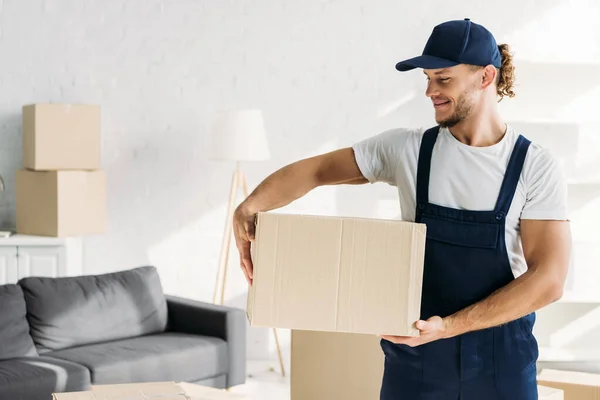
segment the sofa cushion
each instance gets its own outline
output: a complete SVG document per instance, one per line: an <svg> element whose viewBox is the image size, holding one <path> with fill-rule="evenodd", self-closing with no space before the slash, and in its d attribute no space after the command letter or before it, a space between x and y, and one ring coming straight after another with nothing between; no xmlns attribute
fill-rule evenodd
<svg viewBox="0 0 600 400"><path fill-rule="evenodd" d="M21 287L15 284L0 285L0 360L23 356L37 356L37 352L33 341L29 333L29 327L26 315L26 304Z"/></svg>
<svg viewBox="0 0 600 400"><path fill-rule="evenodd" d="M67 361L40 356L15 358L10 360L0 361L0 399L15 400L50 400L52 392L80 391L89 389L90 383L90 377L89 370L82 366Z"/></svg>
<svg viewBox="0 0 600 400"><path fill-rule="evenodd" d="M74 362L86 366L91 372L92 384L105 384L135 382L166 381L193 381L209 378L225 373L227 369L227 345L222 339L211 337L169 332L163 333L51 352L45 355Z"/></svg>
<svg viewBox="0 0 600 400"><path fill-rule="evenodd" d="M134 269L98 275L53 278L47 277L27 277L19 280L24 292L31 334L40 353L77 346L131 337L164 331L167 323L167 307L159 276L154 267L140 267Z"/></svg>

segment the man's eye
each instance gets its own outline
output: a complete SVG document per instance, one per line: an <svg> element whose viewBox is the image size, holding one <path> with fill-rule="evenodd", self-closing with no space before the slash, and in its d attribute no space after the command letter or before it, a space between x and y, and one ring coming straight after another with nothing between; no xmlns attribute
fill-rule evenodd
<svg viewBox="0 0 600 400"><path fill-rule="evenodd" d="M438 78L438 81L442 83L448 82L451 79L447 77L445 78ZM431 79L430 77L426 76L425 79L426 81L430 81Z"/></svg>

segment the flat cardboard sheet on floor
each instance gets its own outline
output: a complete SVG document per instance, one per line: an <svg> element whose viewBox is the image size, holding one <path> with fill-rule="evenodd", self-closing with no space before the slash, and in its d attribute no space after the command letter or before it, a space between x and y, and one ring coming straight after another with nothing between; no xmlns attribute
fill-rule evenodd
<svg viewBox="0 0 600 400"><path fill-rule="evenodd" d="M247 396L231 393L226 391L183 382L179 383L173 382L155 382L151 383L139 383L107 385L92 385L91 391L60 393L53 394L53 400L148 400L152 399L169 400L248 400Z"/></svg>
<svg viewBox="0 0 600 400"><path fill-rule="evenodd" d="M259 213L257 217L255 239L252 245L254 272L253 284L249 290L247 308L248 318L252 326L355 333L418 336L418 331L413 324L419 319L420 311L426 226L406 221L345 217L300 215L273 213Z"/></svg>
<svg viewBox="0 0 600 400"><path fill-rule="evenodd" d="M538 376L538 384L545 386L563 390L564 392L564 400L596 400L600 399L600 375L587 373L549 369L543 369Z"/></svg>

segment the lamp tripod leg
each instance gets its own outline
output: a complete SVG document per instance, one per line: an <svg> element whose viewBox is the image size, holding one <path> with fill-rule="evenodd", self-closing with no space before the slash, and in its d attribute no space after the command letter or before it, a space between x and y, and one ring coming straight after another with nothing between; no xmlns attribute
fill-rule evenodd
<svg viewBox="0 0 600 400"><path fill-rule="evenodd" d="M217 300L221 300L219 304L223 304L224 300L225 285L231 238L235 197L239 183L239 171L236 169L232 177L229 200L226 217L225 230L223 236L220 260L214 294L212 303L217 304Z"/></svg>

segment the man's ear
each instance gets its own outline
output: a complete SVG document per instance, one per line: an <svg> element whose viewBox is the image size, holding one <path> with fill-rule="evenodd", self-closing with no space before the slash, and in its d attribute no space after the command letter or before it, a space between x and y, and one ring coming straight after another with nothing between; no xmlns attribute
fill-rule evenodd
<svg viewBox="0 0 600 400"><path fill-rule="evenodd" d="M486 65L482 70L481 81L482 89L484 89L495 82L497 74L497 69L492 65Z"/></svg>

